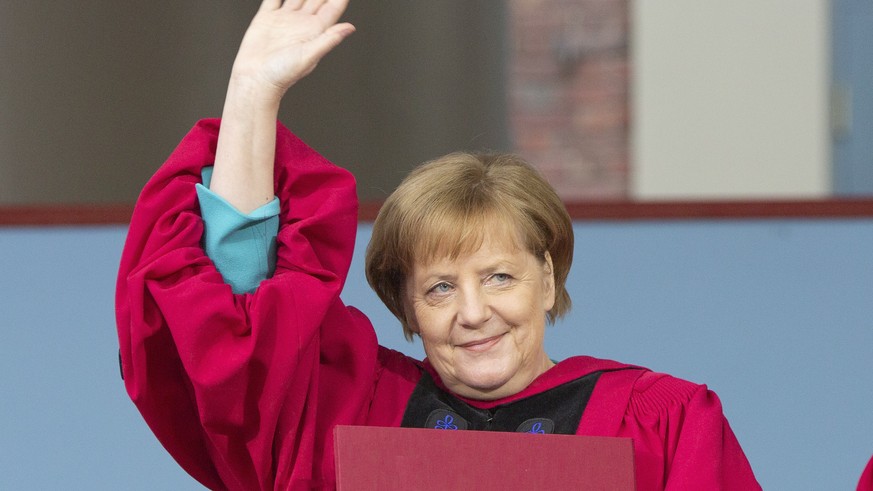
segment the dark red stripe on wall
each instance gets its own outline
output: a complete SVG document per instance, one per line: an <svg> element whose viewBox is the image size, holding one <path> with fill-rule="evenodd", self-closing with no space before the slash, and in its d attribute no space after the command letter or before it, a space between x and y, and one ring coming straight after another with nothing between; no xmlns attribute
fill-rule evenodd
<svg viewBox="0 0 873 491"><path fill-rule="evenodd" d="M566 204L572 218L579 221L656 220L797 218L802 219L831 218L873 218L873 198L857 199L803 200L737 201L654 201L650 202L606 201L576 202ZM48 205L0 206L0 226L52 226L77 225L128 224L133 208L133 204L106 204L102 205ZM378 202L364 202L359 207L359 219L366 222L374 220L382 203Z"/></svg>
<svg viewBox="0 0 873 491"><path fill-rule="evenodd" d="M873 198L858 199L798 200L742 201L667 201L633 202L624 201L612 202L576 202L567 204L568 211L574 220L634 220L687 219L757 219L780 218L848 218L873 217Z"/></svg>
<svg viewBox="0 0 873 491"><path fill-rule="evenodd" d="M0 206L0 226L45 226L78 225L118 224L128 224L133 208L133 204L117 204L83 205L75 205L54 205Z"/></svg>

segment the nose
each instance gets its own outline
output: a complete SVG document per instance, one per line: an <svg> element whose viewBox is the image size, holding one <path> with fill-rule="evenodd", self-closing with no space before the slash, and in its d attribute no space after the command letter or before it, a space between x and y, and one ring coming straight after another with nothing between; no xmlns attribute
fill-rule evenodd
<svg viewBox="0 0 873 491"><path fill-rule="evenodd" d="M464 327L473 329L481 327L491 316L491 307L487 295L479 288L469 288L463 290L458 297L458 311L457 316L459 324Z"/></svg>

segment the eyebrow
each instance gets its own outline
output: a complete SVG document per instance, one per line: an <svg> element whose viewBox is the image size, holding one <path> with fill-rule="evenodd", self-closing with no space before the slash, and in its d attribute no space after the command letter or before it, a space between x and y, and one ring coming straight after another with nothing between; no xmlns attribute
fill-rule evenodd
<svg viewBox="0 0 873 491"><path fill-rule="evenodd" d="M496 260L477 270L477 275L486 275L504 269L517 269L519 266L517 262L507 257L499 256ZM442 272L438 269L431 271L424 271L422 281L424 283L429 283L433 280L453 280L457 278L457 275L453 273Z"/></svg>

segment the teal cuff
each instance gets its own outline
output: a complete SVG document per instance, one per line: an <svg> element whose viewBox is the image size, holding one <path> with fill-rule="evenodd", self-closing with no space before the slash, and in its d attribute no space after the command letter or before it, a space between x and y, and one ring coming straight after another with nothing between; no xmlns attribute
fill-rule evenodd
<svg viewBox="0 0 873 491"><path fill-rule="evenodd" d="M280 205L278 197L246 215L209 189L212 173L212 167L205 167L201 172L203 184L197 184L196 188L204 224L203 247L226 282L231 286L234 293L252 293L262 281L272 276L276 265L276 238L278 234Z"/></svg>

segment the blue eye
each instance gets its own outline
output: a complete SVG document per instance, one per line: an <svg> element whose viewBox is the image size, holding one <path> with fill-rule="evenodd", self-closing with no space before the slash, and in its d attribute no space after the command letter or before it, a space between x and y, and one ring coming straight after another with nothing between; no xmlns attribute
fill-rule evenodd
<svg viewBox="0 0 873 491"><path fill-rule="evenodd" d="M444 294L449 292L451 289L451 285L445 282L441 282L431 288L430 293Z"/></svg>
<svg viewBox="0 0 873 491"><path fill-rule="evenodd" d="M509 274L503 273L497 273L492 276L492 279L497 283L505 283L509 281L510 281L511 277Z"/></svg>

